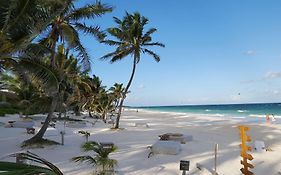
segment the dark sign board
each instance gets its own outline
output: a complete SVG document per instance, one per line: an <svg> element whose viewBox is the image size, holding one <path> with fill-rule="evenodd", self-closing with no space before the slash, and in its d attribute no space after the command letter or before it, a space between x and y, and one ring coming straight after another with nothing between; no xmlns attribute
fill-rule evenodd
<svg viewBox="0 0 281 175"><path fill-rule="evenodd" d="M190 161L186 161L182 160L180 162L180 170L184 170L189 171L189 167Z"/></svg>

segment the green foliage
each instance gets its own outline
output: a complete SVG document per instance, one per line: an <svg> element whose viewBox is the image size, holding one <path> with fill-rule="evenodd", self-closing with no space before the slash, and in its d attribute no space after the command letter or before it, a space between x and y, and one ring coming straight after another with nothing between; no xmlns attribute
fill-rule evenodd
<svg viewBox="0 0 281 175"><path fill-rule="evenodd" d="M42 158L37 155L30 152L26 152L28 153L16 153L9 156L16 157L18 156L25 160L30 160L34 162L36 162L40 164L40 166L34 165L23 164L10 162L5 162L1 161L0 164L0 175L35 175L39 174L54 175L63 175L63 173L54 165L48 161Z"/></svg>
<svg viewBox="0 0 281 175"><path fill-rule="evenodd" d="M31 42L41 31L45 29L48 23L57 15L61 13L65 6L68 2L68 0L19 0L0 0L0 36L0 53L1 57L5 55L10 55L27 47Z"/></svg>
<svg viewBox="0 0 281 175"><path fill-rule="evenodd" d="M47 37L43 37L40 42L42 44L48 47L54 54L56 47L57 43L61 41L63 43L67 45L67 49L70 49L75 52L78 53L77 56L83 65L84 71L87 72L90 68L90 58L87 51L82 44L79 36L79 32L83 32L85 34L89 34L95 37L99 40L103 39L105 35L98 26L89 26L82 22L84 20L94 19L104 14L112 11L112 7L101 3L100 1L96 1L96 3L91 4L83 6L76 9L72 1L66 6L65 10L54 18L43 33L46 34L47 32ZM51 57L51 63L54 63L54 57Z"/></svg>
<svg viewBox="0 0 281 175"><path fill-rule="evenodd" d="M21 110L15 107L1 107L0 105L0 116L4 116L6 114L18 114Z"/></svg>
<svg viewBox="0 0 281 175"><path fill-rule="evenodd" d="M105 148L100 144L96 142L90 141L92 142L87 142L81 146L82 150L87 152L90 151L94 151L96 154L96 156L94 157L88 155L84 156L80 156L74 157L70 160L81 163L87 163L93 165L96 169L97 173L104 174L105 174L108 172L113 172L114 170L114 168L117 164L117 160L109 158L109 154L116 151L117 149L116 145L109 148Z"/></svg>
<svg viewBox="0 0 281 175"><path fill-rule="evenodd" d="M79 131L78 132L78 133L83 135L86 136L90 136L90 133L86 131L81 130Z"/></svg>

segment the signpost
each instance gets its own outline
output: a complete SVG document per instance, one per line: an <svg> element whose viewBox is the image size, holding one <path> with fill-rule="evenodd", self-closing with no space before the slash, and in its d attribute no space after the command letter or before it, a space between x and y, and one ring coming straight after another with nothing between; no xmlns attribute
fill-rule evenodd
<svg viewBox="0 0 281 175"><path fill-rule="evenodd" d="M186 171L190 171L189 170L190 161L186 161L182 160L180 162L180 170L184 171L182 173L182 175L186 175Z"/></svg>
<svg viewBox="0 0 281 175"><path fill-rule="evenodd" d="M252 149L245 143L251 141L251 137L247 135L247 133L245 132L249 131L249 127L244 126L240 126L238 127L240 131L240 136L242 144L240 144L241 150L240 157L241 155L242 159L240 162L243 166L244 167L240 169L242 173L242 174L247 175L253 175L253 172L250 171L249 168L254 168L254 166L252 164L248 163L248 159L249 161L253 160L253 159L252 155L247 153L247 151L251 151Z"/></svg>

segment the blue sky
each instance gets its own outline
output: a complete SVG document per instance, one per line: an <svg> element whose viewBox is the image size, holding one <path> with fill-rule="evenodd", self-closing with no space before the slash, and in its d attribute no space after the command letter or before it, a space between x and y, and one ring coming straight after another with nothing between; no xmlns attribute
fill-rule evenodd
<svg viewBox="0 0 281 175"><path fill-rule="evenodd" d="M126 104L135 106L150 105L208 104L237 103L276 102L281 102L281 1L277 0L266 1L262 0L237 0L233 1L217 0L208 1L204 0L179 0L175 1L151 0L104 0L103 2L115 7L113 12L89 23L100 25L104 29L115 25L112 19L113 15L121 19L127 11L131 13L137 11L150 19L149 27L155 27L159 30L153 35L155 41L159 41L165 44L167 48L151 48L161 56L161 60L158 64L149 56L143 55L137 69L130 94L126 100ZM101 61L97 59L115 48L99 44L90 37L81 37L92 58L92 73L100 77L106 86L111 86L116 82L127 83L132 69L132 58L128 57L121 61L111 64L107 61ZM87 1L81 1L79 5L93 1Z"/></svg>

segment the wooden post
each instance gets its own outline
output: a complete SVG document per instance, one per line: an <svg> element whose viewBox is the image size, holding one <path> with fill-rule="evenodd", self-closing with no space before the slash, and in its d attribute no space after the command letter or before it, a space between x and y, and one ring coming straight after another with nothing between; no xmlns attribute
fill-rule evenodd
<svg viewBox="0 0 281 175"><path fill-rule="evenodd" d="M61 136L61 145L64 145L64 138L65 132L63 131L60 132Z"/></svg>
<svg viewBox="0 0 281 175"><path fill-rule="evenodd" d="M217 174L217 155L218 149L218 145L216 142L215 147L215 155L214 166L214 170Z"/></svg>

